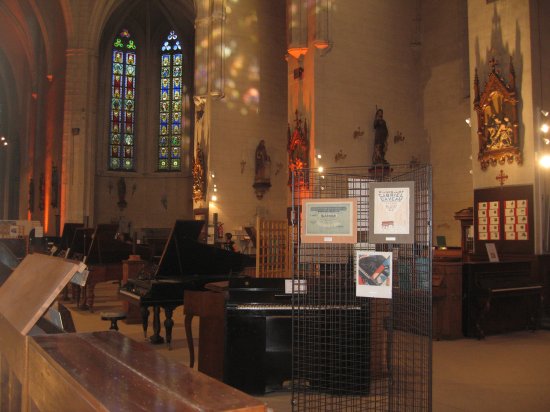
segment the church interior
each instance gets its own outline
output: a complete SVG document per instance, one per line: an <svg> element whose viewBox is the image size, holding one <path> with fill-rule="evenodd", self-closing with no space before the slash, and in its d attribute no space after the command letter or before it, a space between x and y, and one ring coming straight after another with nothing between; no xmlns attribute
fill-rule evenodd
<svg viewBox="0 0 550 412"><path fill-rule="evenodd" d="M125 376L137 386L143 376L158 380L156 399L166 399L168 409L197 401L195 408L215 405L213 410L515 410L528 404L531 410L543 410L550 401L542 395L538 367L549 366L550 348L550 3L544 0L0 0L0 325L10 332L0 337L0 410L47 410L68 400L67 382L79 382L72 406L85 402L90 410L109 405L109 389L93 392L93 382L78 381L71 356L84 346L90 357L117 358L110 373ZM289 379L274 396L263 394L256 374L242 369L232 374L231 362L242 363L256 334L255 325L239 321L235 331L228 327L233 299L281 304L276 288L291 288L293 314L267 316L261 332L271 354L265 374ZM33 336L30 330L55 307L53 317L73 319L77 337ZM400 215L387 208L385 220L377 215L375 193L400 189L410 196L400 207L406 207L406 224L399 225ZM348 237L320 225L318 233L308 234L315 210L330 210L345 225ZM123 361L135 352L140 364L162 363L163 371L143 367L136 375L127 374ZM376 252L385 271L364 275L361 261ZM511 347L540 360L502 366ZM502 376L538 376L523 394ZM331 336L313 351L326 362L316 360L303 347L317 342L319 326ZM467 393L481 375L491 384L459 401L458 386ZM33 382L46 378L48 390L34 390ZM375 285L385 296L360 295ZM367 345L371 355L348 360ZM465 365L464 379L452 374ZM140 337L142 327L148 330L147 342ZM483 362L467 363L470 354Z"/></svg>

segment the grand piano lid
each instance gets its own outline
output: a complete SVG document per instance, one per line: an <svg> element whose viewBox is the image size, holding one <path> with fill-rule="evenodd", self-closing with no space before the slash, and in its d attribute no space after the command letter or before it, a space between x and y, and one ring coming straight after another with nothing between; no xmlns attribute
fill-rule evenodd
<svg viewBox="0 0 550 412"><path fill-rule="evenodd" d="M11 323L13 327L23 335L27 335L33 326L48 309L63 288L77 271L81 270L80 262L71 261L56 257L40 254L28 254L0 288L0 314Z"/></svg>
<svg viewBox="0 0 550 412"><path fill-rule="evenodd" d="M225 250L215 246L201 243L197 240L204 223L203 221L190 221L178 220L175 224L167 241L155 277L158 278L179 278L191 275L198 275L215 274L220 275L243 271L244 263L244 255L238 253Z"/></svg>

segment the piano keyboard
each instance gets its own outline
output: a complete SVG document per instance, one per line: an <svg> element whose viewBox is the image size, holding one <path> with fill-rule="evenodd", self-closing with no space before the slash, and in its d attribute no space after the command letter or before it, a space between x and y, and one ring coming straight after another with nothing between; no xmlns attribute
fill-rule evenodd
<svg viewBox="0 0 550 412"><path fill-rule="evenodd" d="M543 286L539 285L534 286L515 287L505 288L500 288L490 289L492 293L510 293L526 291L537 290L541 290Z"/></svg>
<svg viewBox="0 0 550 412"><path fill-rule="evenodd" d="M264 304L266 303L258 304L250 303L248 304L228 304L226 308L233 310L253 311L258 310L284 310L291 311L293 308L292 304ZM294 305L294 310L361 310L361 306L339 305L306 305L304 306L295 306Z"/></svg>

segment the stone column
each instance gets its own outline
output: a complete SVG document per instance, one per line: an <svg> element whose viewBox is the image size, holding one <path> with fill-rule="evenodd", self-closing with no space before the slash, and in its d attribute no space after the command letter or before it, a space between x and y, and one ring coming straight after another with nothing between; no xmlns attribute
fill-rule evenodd
<svg viewBox="0 0 550 412"><path fill-rule="evenodd" d="M95 50L84 48L71 48L66 51L67 67L64 110L65 110L63 131L61 185L61 228L65 222L82 222L90 226L94 223L89 220L93 217L94 197L95 155L97 150L96 125L97 71L98 57Z"/></svg>

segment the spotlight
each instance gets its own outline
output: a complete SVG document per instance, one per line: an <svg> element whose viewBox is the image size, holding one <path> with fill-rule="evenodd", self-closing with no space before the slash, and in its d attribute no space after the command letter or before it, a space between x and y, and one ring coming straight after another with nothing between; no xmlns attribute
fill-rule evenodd
<svg viewBox="0 0 550 412"><path fill-rule="evenodd" d="M214 203L215 202L218 200L217 195L212 195L211 199Z"/></svg>
<svg viewBox="0 0 550 412"><path fill-rule="evenodd" d="M550 155L548 154L544 154L539 160L539 162L540 166L546 169L550 168Z"/></svg>
<svg viewBox="0 0 550 412"><path fill-rule="evenodd" d="M318 172L321 173L325 170L324 169L321 165L318 169Z"/></svg>
<svg viewBox="0 0 550 412"><path fill-rule="evenodd" d="M550 130L550 126L546 123L543 123L540 128L541 132L546 133Z"/></svg>
<svg viewBox="0 0 550 412"><path fill-rule="evenodd" d="M466 118L465 121L468 125L470 128L471 126L471 120L470 118Z"/></svg>

